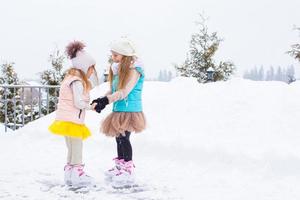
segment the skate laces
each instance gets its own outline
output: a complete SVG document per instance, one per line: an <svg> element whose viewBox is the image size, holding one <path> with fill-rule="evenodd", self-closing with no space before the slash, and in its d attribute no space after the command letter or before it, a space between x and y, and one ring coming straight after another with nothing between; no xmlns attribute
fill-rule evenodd
<svg viewBox="0 0 300 200"><path fill-rule="evenodd" d="M78 168L76 169L79 174L79 176L85 175L85 173L83 169L84 166L83 165L79 166L75 166Z"/></svg>
<svg viewBox="0 0 300 200"><path fill-rule="evenodd" d="M130 174L132 174L133 170L134 167L135 169L135 166L132 161L127 161L129 162L125 162L120 171L118 171L120 172L115 175L118 176L119 176L124 173L124 171Z"/></svg>
<svg viewBox="0 0 300 200"><path fill-rule="evenodd" d="M69 164L68 164L64 166L64 171L68 171L72 169L73 166Z"/></svg>
<svg viewBox="0 0 300 200"><path fill-rule="evenodd" d="M120 170L121 168L120 164L121 165L124 164L124 159L118 159L118 157L114 158L113 161L115 161L115 166L108 170L110 172L116 170Z"/></svg>

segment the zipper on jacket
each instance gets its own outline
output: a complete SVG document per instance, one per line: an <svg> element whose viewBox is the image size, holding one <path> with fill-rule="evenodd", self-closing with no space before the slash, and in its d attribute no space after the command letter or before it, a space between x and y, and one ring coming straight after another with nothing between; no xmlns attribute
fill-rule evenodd
<svg viewBox="0 0 300 200"><path fill-rule="evenodd" d="M82 109L80 109L79 116L79 120L80 118L82 113Z"/></svg>
<svg viewBox="0 0 300 200"><path fill-rule="evenodd" d="M128 97L127 97L123 100L125 100L126 109L128 106Z"/></svg>

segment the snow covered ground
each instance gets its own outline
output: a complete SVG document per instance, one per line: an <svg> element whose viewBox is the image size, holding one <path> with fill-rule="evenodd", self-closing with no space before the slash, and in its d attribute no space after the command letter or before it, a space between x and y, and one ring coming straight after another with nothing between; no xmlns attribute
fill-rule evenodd
<svg viewBox="0 0 300 200"><path fill-rule="evenodd" d="M5 131L5 125L1 123L0 124L0 133L4 133ZM8 133L13 131L9 128L8 127L6 132Z"/></svg>
<svg viewBox="0 0 300 200"><path fill-rule="evenodd" d="M144 108L148 123L148 128L144 133L132 135L132 140L136 170L139 187L133 190L115 190L104 183L103 171L112 166L112 159L115 155L115 141L99 133L99 123L110 111L112 107L106 108L105 112L100 114L89 112L86 121L94 135L84 143L84 158L87 172L97 180L98 188L85 194L68 191L63 187L63 168L66 151L63 138L50 134L47 130L48 125L54 120L54 114L42 118L13 133L5 134L1 131L0 140L0 199L7 199L11 200L26 199L34 200L43 199L145 199L152 200L156 199L221 200L265 200L300 199L300 138L299 134L300 108L300 81L289 85L279 82L258 82L236 79L226 82L211 83L203 85L199 84L193 79L178 78L169 83L155 82L146 82L144 92ZM105 93L106 85L102 85L91 92L93 97L97 97Z"/></svg>

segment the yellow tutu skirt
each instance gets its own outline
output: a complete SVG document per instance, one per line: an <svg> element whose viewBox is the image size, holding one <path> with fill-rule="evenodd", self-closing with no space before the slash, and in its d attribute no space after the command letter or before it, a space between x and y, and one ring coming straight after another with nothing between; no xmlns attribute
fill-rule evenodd
<svg viewBox="0 0 300 200"><path fill-rule="evenodd" d="M48 130L54 134L55 134L63 136L67 136L72 137L79 138L83 140L84 140L90 136L91 136L91 133L89 129L83 124L78 124L70 122L64 121L55 121L49 126Z"/></svg>

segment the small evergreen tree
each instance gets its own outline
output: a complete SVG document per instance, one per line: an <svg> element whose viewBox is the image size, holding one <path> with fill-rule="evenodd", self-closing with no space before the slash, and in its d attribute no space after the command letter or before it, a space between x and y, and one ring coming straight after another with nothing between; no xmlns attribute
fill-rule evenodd
<svg viewBox="0 0 300 200"><path fill-rule="evenodd" d="M40 73L41 82L46 85L53 85L55 86L60 85L63 80L65 76L66 72L63 72L63 67L66 57L57 49L56 49L50 54L49 59L50 64L51 62L51 69L48 69ZM49 89L49 101L50 99L49 106L49 111L50 113L54 111L55 109L55 101L57 100L58 94L58 90L53 89ZM43 108L43 112L45 115L46 111L46 108Z"/></svg>
<svg viewBox="0 0 300 200"><path fill-rule="evenodd" d="M168 71L168 81L171 81L173 77L173 75L171 71Z"/></svg>
<svg viewBox="0 0 300 200"><path fill-rule="evenodd" d="M12 123L16 122L18 124L22 123L22 119L19 117L22 112L21 102L19 101L20 99L20 89L16 88L9 88L5 90L2 87L0 90L0 97L1 101L0 106L0 122L3 123L5 122L5 104L4 100L10 100L6 102L7 106L7 123ZM11 62L9 64L9 62L1 65L1 71L0 84L3 85L15 85L19 84L19 79L16 72L15 73L14 67L15 63ZM14 116L14 112L15 110L15 114Z"/></svg>
<svg viewBox="0 0 300 200"><path fill-rule="evenodd" d="M265 77L264 73L264 69L263 66L261 66L258 73L258 80L263 81Z"/></svg>
<svg viewBox="0 0 300 200"><path fill-rule="evenodd" d="M258 78L258 71L257 67L255 67L251 70L250 75L251 79L256 81L260 80Z"/></svg>
<svg viewBox="0 0 300 200"><path fill-rule="evenodd" d="M163 74L162 70L161 69L159 72L158 81L163 81L163 77L164 79Z"/></svg>
<svg viewBox="0 0 300 200"><path fill-rule="evenodd" d="M291 47L291 51L290 49L287 53L289 54L294 58L300 62L300 42L296 44L293 44ZM294 28L299 31L299 33L300 33L300 32L300 28ZM299 34L299 37L300 35L300 34Z"/></svg>
<svg viewBox="0 0 300 200"><path fill-rule="evenodd" d="M51 64L51 69L46 70L41 73L40 74L41 81L43 84L50 85L60 85L60 84L64 78L65 74L63 71L63 65L66 57L58 50L56 50L51 53L49 57L49 61Z"/></svg>
<svg viewBox="0 0 300 200"><path fill-rule="evenodd" d="M272 65L268 71L267 72L265 81L266 79L266 81L270 81L274 80L274 68Z"/></svg>
<svg viewBox="0 0 300 200"><path fill-rule="evenodd" d="M282 81L283 79L283 72L280 66L277 68L276 76L275 74L275 80L278 81Z"/></svg>
<svg viewBox="0 0 300 200"><path fill-rule="evenodd" d="M288 67L286 75L287 77L287 83L289 84L296 81L295 74L295 70L293 65L292 65Z"/></svg>
<svg viewBox="0 0 300 200"><path fill-rule="evenodd" d="M197 78L198 82L203 83L207 82L208 79L207 74L207 69L211 67L214 69L214 81L228 80L233 73L235 69L235 67L233 63L229 61L221 61L218 65L213 58L217 51L222 40L218 37L217 32L209 33L208 28L206 24L206 19L200 14L200 22L196 22L199 27L199 32L193 34L190 43L190 49L187 55L186 59L182 65L175 65L175 69L183 76L188 77L193 77Z"/></svg>

